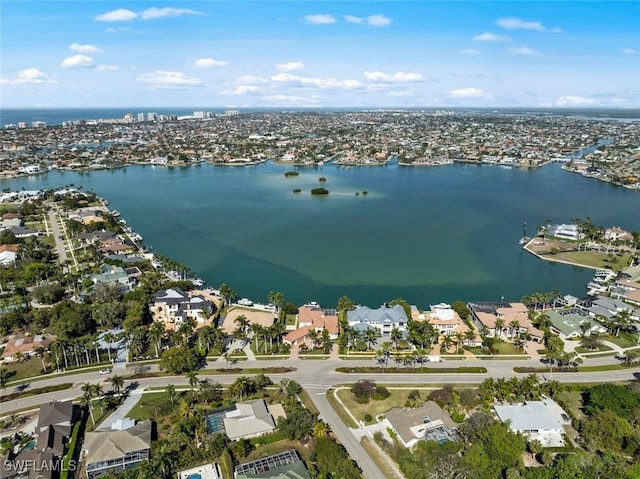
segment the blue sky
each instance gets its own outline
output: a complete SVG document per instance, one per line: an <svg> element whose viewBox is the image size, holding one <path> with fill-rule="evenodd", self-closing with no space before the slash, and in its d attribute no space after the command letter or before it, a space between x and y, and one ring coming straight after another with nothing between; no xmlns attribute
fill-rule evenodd
<svg viewBox="0 0 640 479"><path fill-rule="evenodd" d="M0 6L1 106L6 107L204 106L219 107L325 107L344 106L367 107L421 106L640 107L640 2L616 2L524 2L446 1L379 2L209 1L205 2L79 1L47 1L3 0Z"/></svg>

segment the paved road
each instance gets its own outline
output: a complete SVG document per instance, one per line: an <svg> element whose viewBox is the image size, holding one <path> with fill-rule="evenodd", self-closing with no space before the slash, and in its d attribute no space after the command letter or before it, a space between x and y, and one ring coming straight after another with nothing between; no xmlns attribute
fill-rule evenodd
<svg viewBox="0 0 640 479"><path fill-rule="evenodd" d="M67 260L67 254L62 237L62 232L58 223L58 217L56 213L52 208L48 212L49 222L51 226L51 231L53 235L55 241L56 249L61 264L62 263Z"/></svg>
<svg viewBox="0 0 640 479"><path fill-rule="evenodd" d="M335 372L335 367L356 366L372 366L374 360L299 360L295 362L288 360L270 361L243 361L240 366L244 368L269 367L297 367L296 371L280 374L268 374L273 381L277 382L286 377L296 380L309 391L309 395L323 418L331 427L352 458L358 462L367 479L384 479L384 475L370 458L359 442L329 404L325 394L328 389L339 384L348 383L360 379L369 379L388 384L407 384L411 385L440 384L478 384L488 377L500 378L521 377L527 375L513 372L514 366L540 366L539 362L528 360L511 361L499 360L458 361L430 364L429 368L449 368L461 366L484 366L489 371L485 374L454 373L402 374L348 374ZM105 377L93 372L59 377L46 377L32 382L28 387L38 387L70 381L75 385L70 389L37 396L23 398L17 401L0 404L0 412L4 414L27 408L35 408L48 401L73 399L81 396L82 383L102 381L105 392L110 389ZM631 380L639 370L632 369L587 373L564 373L554 372L552 379L562 382L575 383L594 383ZM183 376L141 379L125 382L125 387L133 383L137 383L137 388L160 387L170 384L177 386L187 386L189 381ZM234 381L238 375L199 375L202 379L206 378L224 385ZM585 361L585 365L591 365L612 363L613 358L594 358ZM208 368L220 367L219 363L210 362ZM158 366L151 365L149 370L156 371ZM547 373L542 378L547 379Z"/></svg>

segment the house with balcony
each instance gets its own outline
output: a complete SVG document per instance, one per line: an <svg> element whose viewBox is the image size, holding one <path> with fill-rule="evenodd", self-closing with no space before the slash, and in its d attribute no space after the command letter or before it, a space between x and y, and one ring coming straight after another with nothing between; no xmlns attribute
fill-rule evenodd
<svg viewBox="0 0 640 479"><path fill-rule="evenodd" d="M202 296L198 295L191 295L182 291L178 288L172 288L165 290L160 290L153 295L149 309L154 320L163 322L166 326L171 325L180 326L186 319L191 319L195 320L197 325L201 326L205 325L214 310L213 304Z"/></svg>
<svg viewBox="0 0 640 479"><path fill-rule="evenodd" d="M357 330L363 331L370 328L374 328L378 330L383 337L389 336L392 330L396 328L403 333L406 332L407 324L409 320L402 305L395 305L391 307L384 305L374 310L366 306L360 306L353 310L347 312L347 317L349 326Z"/></svg>

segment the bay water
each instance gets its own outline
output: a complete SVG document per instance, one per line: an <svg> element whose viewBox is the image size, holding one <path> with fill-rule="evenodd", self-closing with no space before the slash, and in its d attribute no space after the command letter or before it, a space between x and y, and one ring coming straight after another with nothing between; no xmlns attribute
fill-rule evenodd
<svg viewBox="0 0 640 479"><path fill-rule="evenodd" d="M90 172L51 171L47 174L0 181L0 189L51 189L72 184L94 192L110 201L110 208L118 210L152 250L186 264L211 287L226 282L241 296L265 303L269 291L282 291L286 299L298 304L316 300L326 307L334 307L339 297L346 294L356 302L374 307L399 296L423 308L439 302L491 300L519 300L523 295L556 289L582 297L593 272L587 269L545 262L525 252L519 244L525 221L530 235L548 220L559 223L589 216L595 224L640 231L640 193L563 171L556 163L534 170L458 164L440 167L404 167L393 164L381 167L341 167L334 165L297 169L299 176L287 178L283 174L293 168L269 162L249 167L226 167L203 164L182 168L131 166L122 169ZM325 186L331 193L325 197L310 196L311 187Z"/></svg>

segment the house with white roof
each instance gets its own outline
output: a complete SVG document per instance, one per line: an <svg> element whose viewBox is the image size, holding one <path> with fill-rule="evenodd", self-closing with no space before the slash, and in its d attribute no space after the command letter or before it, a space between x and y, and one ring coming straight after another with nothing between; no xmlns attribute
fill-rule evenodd
<svg viewBox="0 0 640 479"><path fill-rule="evenodd" d="M511 431L522 434L530 440L538 440L544 447L560 447L564 445L564 429L562 425L547 406L544 401L528 401L520 405L494 405L494 409L500 421L504 423L508 423Z"/></svg>

